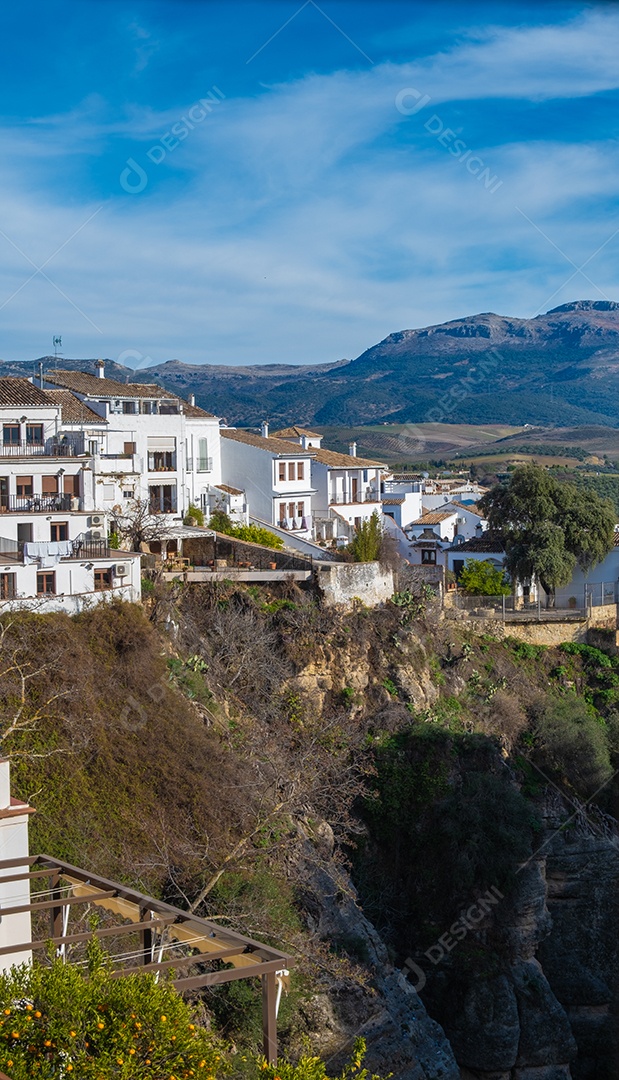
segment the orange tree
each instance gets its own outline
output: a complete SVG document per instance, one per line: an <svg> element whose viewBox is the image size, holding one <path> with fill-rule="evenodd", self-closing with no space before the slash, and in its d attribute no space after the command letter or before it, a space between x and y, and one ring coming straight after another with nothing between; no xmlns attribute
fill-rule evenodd
<svg viewBox="0 0 619 1080"><path fill-rule="evenodd" d="M167 981L156 982L153 974L143 973L115 978L96 939L88 947L88 979L79 967L55 959L49 967L38 963L17 967L0 977L0 1068L14 1080L73 1078L77 1080L184 1080L189 1077L211 1077L225 1069L223 1056L214 1036L195 1022L191 1008Z"/></svg>
<svg viewBox="0 0 619 1080"><path fill-rule="evenodd" d="M0 976L0 1068L13 1080L158 1080L218 1080L231 1071L231 1061L214 1034L200 1025L187 1004L168 981L157 982L152 974L142 973L116 978L98 941L94 937L89 944L86 970L55 958L48 966L38 963L17 967ZM234 1062L234 1073L245 1080L329 1080L324 1062L319 1058L305 1054L296 1064L284 1061L274 1068L261 1057L244 1057ZM366 1044L360 1039L356 1040L351 1059L339 1075L338 1080L380 1080L361 1067Z"/></svg>

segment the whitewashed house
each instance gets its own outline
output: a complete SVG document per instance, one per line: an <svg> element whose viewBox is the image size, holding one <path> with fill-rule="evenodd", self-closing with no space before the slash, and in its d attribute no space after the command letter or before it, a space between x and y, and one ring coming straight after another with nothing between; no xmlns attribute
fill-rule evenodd
<svg viewBox="0 0 619 1080"><path fill-rule="evenodd" d="M467 560L489 561L496 570L504 570L505 551L502 542L492 531L480 527L475 537L462 543L451 546L446 552L448 569L454 572L458 578Z"/></svg>
<svg viewBox="0 0 619 1080"><path fill-rule="evenodd" d="M391 518L400 529L405 530L416 520L420 517L423 511L424 488L422 480L398 480L391 478L382 480L382 496L383 514Z"/></svg>
<svg viewBox="0 0 619 1080"><path fill-rule="evenodd" d="M110 511L127 500L139 499L148 501L153 514L167 514L172 519L182 519L191 504L206 507L209 484L221 482L219 419L154 384L125 384L104 377L104 363L100 361L98 375L72 371L56 371L45 374L45 388L69 390L99 418L100 425L90 424L85 436L94 458L95 501L98 508Z"/></svg>
<svg viewBox="0 0 619 1080"><path fill-rule="evenodd" d="M322 436L301 428L293 427L275 433L272 438L283 441L295 441L302 447L312 452L311 467L311 477L314 494L312 502L313 518L312 522L314 539L321 540L351 539L356 528L375 512L381 513L381 476L388 471L386 467L378 462L357 457L355 442L351 444L349 455L321 448Z"/></svg>
<svg viewBox="0 0 619 1080"><path fill-rule="evenodd" d="M12 966L32 962L32 950L27 947L13 951L6 951L17 945L27 946L32 940L31 912L22 910L30 901L29 890L24 888L24 879L18 876L30 871L28 827L28 817L36 811L26 803L11 796L10 777L10 765L8 759L0 759L0 863L10 863L8 873L12 879L3 883L1 890L1 907L22 909L0 917L0 972L8 972Z"/></svg>
<svg viewBox="0 0 619 1080"><path fill-rule="evenodd" d="M316 451L304 449L299 445L269 436L268 425L263 424L261 434L234 428L221 428L221 469L226 484L246 492L251 518L259 523L276 526L304 539L310 539L312 534L312 500L315 493L312 482L311 463Z"/></svg>
<svg viewBox="0 0 619 1080"><path fill-rule="evenodd" d="M0 607L35 606L39 609L77 611L86 604L113 595L132 600L140 599L140 556L108 549L106 515L98 511L93 467L95 459L85 435L91 423L100 427L99 418L79 401L48 393L24 378L0 378Z"/></svg>

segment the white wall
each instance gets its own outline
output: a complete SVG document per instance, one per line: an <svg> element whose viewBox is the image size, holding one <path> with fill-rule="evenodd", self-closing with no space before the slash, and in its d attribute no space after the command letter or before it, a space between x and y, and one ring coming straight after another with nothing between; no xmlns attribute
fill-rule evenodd
<svg viewBox="0 0 619 1080"><path fill-rule="evenodd" d="M28 833L28 819L31 808L17 800L11 805L10 778L10 766L8 760L0 760L0 860L27 859L29 854ZM32 940L30 913L24 912L0 917L0 948L28 942ZM29 880L0 884L0 909L30 903ZM31 950L27 950L0 955L0 971L8 971L13 965L32 961ZM28 864L24 862L4 871L7 876L30 870Z"/></svg>

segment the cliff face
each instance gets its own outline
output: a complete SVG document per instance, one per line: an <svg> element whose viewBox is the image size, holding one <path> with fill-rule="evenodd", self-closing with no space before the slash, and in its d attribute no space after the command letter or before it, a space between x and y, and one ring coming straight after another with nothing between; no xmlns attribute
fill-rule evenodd
<svg viewBox="0 0 619 1080"><path fill-rule="evenodd" d="M515 867L514 880L504 894L495 889L481 921L472 913L470 925L446 933L426 953L416 953L405 980L406 960L391 926L383 927L390 949L359 909L356 893L336 863L324 861L319 868L306 869L315 933L324 938L359 938L366 942L374 997L337 985L325 989L320 1010L324 1051L337 1054L342 1040L360 1030L368 1039L371 1068L409 1080L458 1074L465 1080L614 1080L619 1073L617 1037L619 885L619 838L614 821L595 808L564 799L552 784L542 784L531 799L537 820L531 858ZM327 696L344 683L353 689L360 703L380 672L376 655L352 642L348 649L321 648L295 678L294 684L319 711L325 709ZM433 717L440 697L426 644L411 630L399 636L397 646L389 659L392 684L420 712ZM406 722L391 695L385 692L384 709L374 702L376 726L389 731ZM446 691L462 695L467 681L454 670L448 671Z"/></svg>
<svg viewBox="0 0 619 1080"><path fill-rule="evenodd" d="M543 824L536 856L518 873L515 886L481 929L472 931L479 943L492 939L503 962L499 973L484 979L474 972L467 978L448 965L438 974L430 993L429 1011L440 1019L466 1080L609 1080L617 1076L617 937L619 862L617 837L601 818L594 825L553 793L544 798L541 808Z"/></svg>
<svg viewBox="0 0 619 1080"><path fill-rule="evenodd" d="M534 718L557 701L576 736L563 776L589 752L584 718L565 715L565 703L616 704L614 659L588 670L595 657L472 635L416 603L327 612L292 586L274 596L229 585L157 597L162 626L175 624L174 644L135 607L113 604L71 620L60 616L16 618L3 642L34 670L32 711L62 690L62 706L39 725L34 757L27 757L28 731L20 739L14 773L19 794L34 793L33 850L44 850L185 905L212 878L219 882L199 909L259 938L265 935L296 957L293 991L281 1021L282 1047L294 1053L306 1035L336 1073L357 1035L366 1037L370 1070L409 1080L617 1080L617 950L619 851L614 823L591 805L580 810L526 762L535 738ZM398 810L397 826L361 813L378 777L381 747L391 752L383 790L386 806ZM250 1040L239 1008L230 1037ZM352 836L359 842L350 868L341 856ZM8 716L13 701L6 679L1 707ZM605 717L587 717L600 734Z"/></svg>

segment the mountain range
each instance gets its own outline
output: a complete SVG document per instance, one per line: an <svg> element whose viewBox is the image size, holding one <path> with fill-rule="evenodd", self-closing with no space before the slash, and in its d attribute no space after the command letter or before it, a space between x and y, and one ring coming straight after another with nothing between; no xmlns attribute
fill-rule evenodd
<svg viewBox="0 0 619 1080"><path fill-rule="evenodd" d="M154 382L185 397L193 392L197 404L237 425L256 426L265 418L277 427L295 422L306 425L444 422L450 423L619 426L619 302L578 300L529 319L508 318L488 312L432 326L395 332L354 359L314 365L258 365L252 366L190 365L176 359L136 371L107 360L106 374L121 381ZM0 374L32 374L40 363L0 362ZM94 360L43 359L43 365L94 370Z"/></svg>

